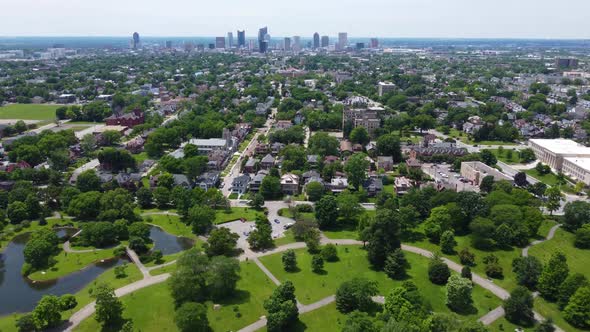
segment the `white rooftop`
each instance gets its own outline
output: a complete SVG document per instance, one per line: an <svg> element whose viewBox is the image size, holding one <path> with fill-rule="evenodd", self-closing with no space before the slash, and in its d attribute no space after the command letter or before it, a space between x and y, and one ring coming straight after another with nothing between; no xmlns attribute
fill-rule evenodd
<svg viewBox="0 0 590 332"><path fill-rule="evenodd" d="M580 158L572 157L568 157L563 159L565 160L572 163L581 168L585 171L588 172L590 172L590 158Z"/></svg>
<svg viewBox="0 0 590 332"><path fill-rule="evenodd" d="M538 145L554 154L576 156L586 156L590 157L590 148L584 146L572 140L566 139L531 139L530 142Z"/></svg>
<svg viewBox="0 0 590 332"><path fill-rule="evenodd" d="M212 138L208 139L192 139L187 143L197 146L219 146L221 147L226 146L227 142L225 139L217 138Z"/></svg>

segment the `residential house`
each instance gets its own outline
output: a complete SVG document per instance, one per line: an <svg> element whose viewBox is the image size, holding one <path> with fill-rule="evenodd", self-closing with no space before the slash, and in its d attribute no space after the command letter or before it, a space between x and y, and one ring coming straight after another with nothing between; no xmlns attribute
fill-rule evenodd
<svg viewBox="0 0 590 332"><path fill-rule="evenodd" d="M351 142L347 140L342 140L340 143L340 150L341 154L352 154L353 152L353 147Z"/></svg>
<svg viewBox="0 0 590 332"><path fill-rule="evenodd" d="M394 183L394 188L397 195L403 195L409 191L412 187L412 183L411 183L410 179L409 179L405 177L396 177Z"/></svg>
<svg viewBox="0 0 590 332"><path fill-rule="evenodd" d="M207 191L210 189L215 188L218 186L220 178L220 173L215 171L210 171L204 173L200 176L198 178L196 182L195 181L195 186Z"/></svg>
<svg viewBox="0 0 590 332"><path fill-rule="evenodd" d="M275 158L270 154L268 154L261 160L260 165L261 169L268 170L273 167L275 166Z"/></svg>
<svg viewBox="0 0 590 332"><path fill-rule="evenodd" d="M142 186L142 175L138 173L119 173L115 178L115 179L119 186L128 190L135 190Z"/></svg>
<svg viewBox="0 0 590 332"><path fill-rule="evenodd" d="M330 183L329 188L333 193L340 193L347 189L348 189L348 179L344 177L338 176L336 176L332 178Z"/></svg>
<svg viewBox="0 0 590 332"><path fill-rule="evenodd" d="M367 193L368 197L374 197L381 192L382 192L383 188L383 182L381 178L376 176L372 176L367 179L362 184L364 189Z"/></svg>
<svg viewBox="0 0 590 332"><path fill-rule="evenodd" d="M273 155L277 155L279 154L281 150L285 148L285 144L277 142L276 142L271 145L271 152Z"/></svg>
<svg viewBox="0 0 590 332"><path fill-rule="evenodd" d="M340 158L336 156L332 156L330 155L331 156L326 156L324 159L324 165L329 165L340 161Z"/></svg>
<svg viewBox="0 0 590 332"><path fill-rule="evenodd" d="M309 167L312 168L316 168L319 166L319 162L320 158L319 155L307 155L307 162Z"/></svg>
<svg viewBox="0 0 590 332"><path fill-rule="evenodd" d="M145 141L145 139L140 136L137 137L127 142L125 146L128 151L133 154L137 154L142 152L144 147Z"/></svg>
<svg viewBox="0 0 590 332"><path fill-rule="evenodd" d="M132 128L137 125L143 124L145 120L145 116L144 112L136 108L133 112L120 115L113 114L112 116L105 118L106 126L122 126Z"/></svg>
<svg viewBox="0 0 590 332"><path fill-rule="evenodd" d="M293 125L291 121L285 120L280 120L275 122L275 128L282 130L291 128Z"/></svg>
<svg viewBox="0 0 590 332"><path fill-rule="evenodd" d="M299 177L296 175L289 173L283 175L280 180L282 192L287 195L295 195L299 194Z"/></svg>
<svg viewBox="0 0 590 332"><path fill-rule="evenodd" d="M268 174L268 171L264 170L260 170L252 179L249 184L249 191L252 192L258 192L260 188L261 184L264 179Z"/></svg>
<svg viewBox="0 0 590 332"><path fill-rule="evenodd" d="M416 170L421 169L421 165L420 161L415 158L410 158L406 160L406 166L408 170Z"/></svg>
<svg viewBox="0 0 590 332"><path fill-rule="evenodd" d="M254 158L249 158L246 162L244 166L242 171L245 173L251 174L256 172L257 171L257 167L259 160Z"/></svg>
<svg viewBox="0 0 590 332"><path fill-rule="evenodd" d="M143 173L147 172L155 163L155 161L150 159L145 159L138 167L139 171Z"/></svg>
<svg viewBox="0 0 590 332"><path fill-rule="evenodd" d="M246 193L251 180L250 176L247 174L243 174L233 179L231 187L231 193L234 194L242 195Z"/></svg>
<svg viewBox="0 0 590 332"><path fill-rule="evenodd" d="M383 169L384 171L388 172L393 170L393 158L390 156L379 156L378 159L378 167L379 169Z"/></svg>
<svg viewBox="0 0 590 332"><path fill-rule="evenodd" d="M174 182L174 186L179 186L189 189L193 188L192 187L191 183L188 178L188 177L182 174L172 174L172 175Z"/></svg>
<svg viewBox="0 0 590 332"><path fill-rule="evenodd" d="M270 148L268 144L260 143L258 143L255 148L255 155L265 155L269 153L270 152Z"/></svg>

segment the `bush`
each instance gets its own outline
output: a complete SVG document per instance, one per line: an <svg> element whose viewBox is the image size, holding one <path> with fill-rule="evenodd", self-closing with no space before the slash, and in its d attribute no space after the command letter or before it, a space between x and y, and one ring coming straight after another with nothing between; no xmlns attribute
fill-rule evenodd
<svg viewBox="0 0 590 332"><path fill-rule="evenodd" d="M468 248L464 248L458 254L461 264L469 266L473 266L475 263L475 254L471 253Z"/></svg>
<svg viewBox="0 0 590 332"><path fill-rule="evenodd" d="M321 255L314 255L311 262L312 270L315 273L319 273L319 272L323 271L324 263L324 261Z"/></svg>
<svg viewBox="0 0 590 332"><path fill-rule="evenodd" d="M385 273L392 279L401 279L405 277L406 273L406 268L407 264L408 264L404 254L400 249L396 249L396 250L389 254L387 257L384 268Z"/></svg>
<svg viewBox="0 0 590 332"><path fill-rule="evenodd" d="M435 284L439 285L443 285L447 283L448 279L451 275L449 267L436 255L429 261L428 270L429 280Z"/></svg>
<svg viewBox="0 0 590 332"><path fill-rule="evenodd" d="M590 224L585 224L585 225L578 229L575 234L575 239L574 244L577 248L584 249L590 249Z"/></svg>
<svg viewBox="0 0 590 332"><path fill-rule="evenodd" d="M114 269L115 278L120 279L127 277L126 268L127 268L127 264L125 262L125 264L118 266L117 265Z"/></svg>
<svg viewBox="0 0 590 332"><path fill-rule="evenodd" d="M283 266L285 271L289 272L293 272L297 270L297 264L295 252L292 250L288 250L282 254L282 260Z"/></svg>
<svg viewBox="0 0 590 332"><path fill-rule="evenodd" d="M78 303L74 295L69 294L65 294L60 297L60 306L62 311L70 310L76 307Z"/></svg>
<svg viewBox="0 0 590 332"><path fill-rule="evenodd" d="M492 278L499 279L503 278L503 270L501 266L499 264L495 263L489 263L491 264L486 264L485 268L485 272L488 277Z"/></svg>
<svg viewBox="0 0 590 332"><path fill-rule="evenodd" d="M469 266L464 266L461 271L461 277L471 280L472 278L472 274L471 270Z"/></svg>
<svg viewBox="0 0 590 332"><path fill-rule="evenodd" d="M330 262L335 262L339 260L336 246L333 244L327 244L322 248L321 253L322 256L325 261Z"/></svg>

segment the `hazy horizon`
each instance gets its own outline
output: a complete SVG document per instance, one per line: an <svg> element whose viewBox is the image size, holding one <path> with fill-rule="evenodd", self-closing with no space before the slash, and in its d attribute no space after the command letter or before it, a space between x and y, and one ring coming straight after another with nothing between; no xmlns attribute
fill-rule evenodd
<svg viewBox="0 0 590 332"><path fill-rule="evenodd" d="M311 36L314 32L335 37L338 32L348 32L350 37L465 39L590 39L590 21L586 18L590 9L590 1L572 0L559 2L544 0L499 0L487 2L468 0L366 0L361 2L352 0L325 0L320 2L311 0L283 3L267 0L252 0L247 2L236 0L225 0L203 3L186 0L171 0L164 2L153 0L130 0L126 1L106 0L98 2L67 0L29 0L5 1L0 17L0 33L7 37L128 37L135 31L146 37L201 37L224 36L229 32L245 29L248 36L255 37L259 27L268 26L270 36Z"/></svg>

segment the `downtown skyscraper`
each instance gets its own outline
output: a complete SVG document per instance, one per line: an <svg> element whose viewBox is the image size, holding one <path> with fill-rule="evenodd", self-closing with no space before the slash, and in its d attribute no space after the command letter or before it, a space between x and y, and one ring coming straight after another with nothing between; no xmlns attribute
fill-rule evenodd
<svg viewBox="0 0 590 332"><path fill-rule="evenodd" d="M320 38L319 33L315 32L313 36L313 49L318 49L320 46Z"/></svg>
<svg viewBox="0 0 590 332"><path fill-rule="evenodd" d="M245 30L239 31L238 29L237 34L238 49L239 48L245 48L246 45Z"/></svg>
<svg viewBox="0 0 590 332"><path fill-rule="evenodd" d="M259 51L261 53L266 53L268 49L268 45L269 43L270 37L268 33L268 29L269 28L266 27L259 29L258 37Z"/></svg>

